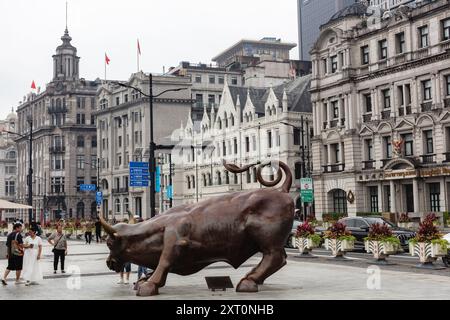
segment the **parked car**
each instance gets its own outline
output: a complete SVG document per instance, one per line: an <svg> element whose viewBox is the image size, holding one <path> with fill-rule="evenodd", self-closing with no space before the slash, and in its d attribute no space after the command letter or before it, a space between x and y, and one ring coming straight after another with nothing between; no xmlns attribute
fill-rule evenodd
<svg viewBox="0 0 450 320"><path fill-rule="evenodd" d="M367 237L370 229L370 226L374 224L386 224L392 229L393 235L397 237L400 241L401 246L403 250L408 251L409 249L409 241L416 236L416 233L407 229L402 228L398 227L392 223L380 216L369 216L365 217L348 217L340 219L339 221L347 226L347 228L356 239L355 244L355 248L364 247L364 238Z"/></svg>

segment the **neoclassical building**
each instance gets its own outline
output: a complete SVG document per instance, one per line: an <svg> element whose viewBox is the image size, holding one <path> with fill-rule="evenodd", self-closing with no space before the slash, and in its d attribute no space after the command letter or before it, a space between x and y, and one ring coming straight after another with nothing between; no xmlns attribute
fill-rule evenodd
<svg viewBox="0 0 450 320"><path fill-rule="evenodd" d="M313 67L311 90L314 118L313 161L315 165L313 173L317 216L330 212L343 212L353 215L363 212L417 213L449 211L450 139L450 5L448 0L417 2L414 7L402 6L379 17L369 15L366 6L360 3L348 7L335 14L328 23L322 26L320 35L311 52Z"/></svg>
<svg viewBox="0 0 450 320"><path fill-rule="evenodd" d="M10 201L16 201L17 175L17 151L16 144L14 140L16 138L14 134L11 134L5 131L14 132L16 131L17 115L13 112L8 115L6 119L0 121L0 193L0 198Z"/></svg>
<svg viewBox="0 0 450 320"><path fill-rule="evenodd" d="M238 191L256 189L261 187L256 178L256 168L247 173L235 175L227 172L223 166L222 161L224 159L239 166L269 160L281 160L288 164L295 175L291 193L292 198L300 205L298 186L302 168L300 132L301 118L304 117L304 130L312 129L311 105L309 91L311 75L289 81L279 86L267 88L251 88L225 85L218 108L204 109L202 121L194 122L190 116L172 138L178 142L171 159L174 168L173 187L173 204L178 205L198 202L211 197ZM162 170L162 193L164 198L165 187L169 185L169 170L166 162ZM267 179L273 179L273 173L266 170ZM305 148L305 163L309 154L310 148ZM308 144L309 135L305 134L303 143ZM168 209L168 204L165 200L163 209Z"/></svg>
<svg viewBox="0 0 450 320"><path fill-rule="evenodd" d="M90 81L80 78L79 61L77 50L71 43L72 39L67 29L61 39L63 43L57 47L56 52L53 56L53 77L51 81L42 92L28 94L17 108L18 119L17 124L18 178L17 192L18 200L27 205L28 199L29 135L32 127L33 137L32 164L33 170L32 181L34 215L37 221L41 221L45 218L49 219L66 218L84 218L97 215L95 197L95 192L79 192L79 185L84 184L97 184L97 142L95 117L93 113L96 108L96 101L95 97L100 80Z"/></svg>

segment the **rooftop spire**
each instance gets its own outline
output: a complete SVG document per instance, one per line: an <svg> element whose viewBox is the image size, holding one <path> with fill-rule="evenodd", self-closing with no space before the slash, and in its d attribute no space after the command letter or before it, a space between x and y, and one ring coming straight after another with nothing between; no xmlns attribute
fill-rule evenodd
<svg viewBox="0 0 450 320"><path fill-rule="evenodd" d="M65 33L68 34L68 3L66 0L66 24Z"/></svg>

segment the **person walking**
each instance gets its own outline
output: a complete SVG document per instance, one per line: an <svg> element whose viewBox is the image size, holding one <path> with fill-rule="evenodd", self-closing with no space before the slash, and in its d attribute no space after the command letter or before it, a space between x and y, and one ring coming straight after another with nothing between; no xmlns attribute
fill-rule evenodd
<svg viewBox="0 0 450 320"><path fill-rule="evenodd" d="M15 223L13 226L13 230L7 237L7 243L6 241L7 249L7 253L6 257L8 260L8 265L6 269L3 277L1 281L4 286L8 285L7 284L6 280L11 270L12 271L16 271L16 279L15 283L20 285L20 278L23 266L23 239L21 234L22 230L22 223Z"/></svg>
<svg viewBox="0 0 450 320"><path fill-rule="evenodd" d="M101 224L100 219L98 216L95 223L96 240L97 243L102 242L101 233L102 228Z"/></svg>
<svg viewBox="0 0 450 320"><path fill-rule="evenodd" d="M92 220L88 220L85 224L85 236L86 244L91 244L92 238L93 225L91 221Z"/></svg>
<svg viewBox="0 0 450 320"><path fill-rule="evenodd" d="M60 223L57 227L57 231L51 235L48 239L48 242L54 247L52 251L54 254L54 274L58 273L57 272L59 259L60 261L61 259L61 273L65 273L64 267L65 257L67 254L67 240L65 236L62 231L62 226Z"/></svg>
<svg viewBox="0 0 450 320"><path fill-rule="evenodd" d="M29 236L25 238L23 246L24 247L23 268L23 277L26 281L25 285L28 286L32 284L37 284L38 281L42 281L43 279L40 262L42 250L42 240L37 234L37 230L33 228L29 228Z"/></svg>

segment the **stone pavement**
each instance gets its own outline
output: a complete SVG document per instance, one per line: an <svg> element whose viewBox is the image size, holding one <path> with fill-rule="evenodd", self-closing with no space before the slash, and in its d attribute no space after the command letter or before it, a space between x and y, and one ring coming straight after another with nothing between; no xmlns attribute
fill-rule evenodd
<svg viewBox="0 0 450 320"><path fill-rule="evenodd" d="M450 277L428 274L421 274L377 269L376 267L358 268L350 266L316 263L291 258L285 267L268 279L265 285L261 286L259 293L243 294L230 290L223 292L212 292L208 290L204 278L206 276L230 276L234 285L260 260L254 256L237 271L223 263L215 264L197 274L185 277L169 274L166 287L160 289L160 296L144 298L136 297L131 285L117 285L118 276L107 269L105 262L108 252L106 245L100 244L85 245L81 242L70 241L66 271L81 271L81 277L71 274L53 276L51 246L45 245L42 264L45 278L41 284L28 287L16 285L10 280L8 286L0 288L0 300L20 299L71 300L75 299L98 300L124 299L173 300L200 300L204 299L221 300L240 300L244 299L255 300L262 299L266 300L281 299L291 300L320 299L345 300L350 299L450 299ZM0 271L3 275L7 260L0 260ZM131 276L133 282L137 277L134 272ZM138 268L133 265L133 272Z"/></svg>

